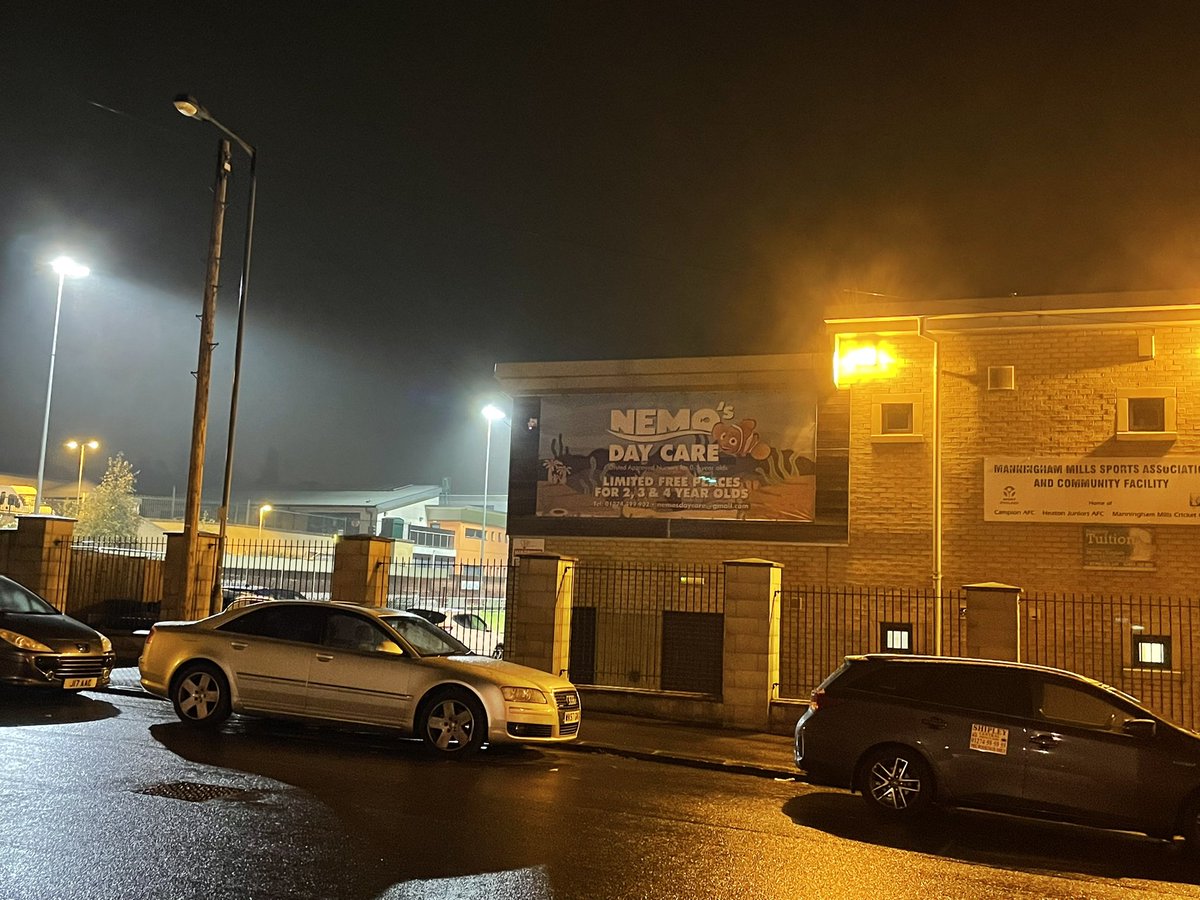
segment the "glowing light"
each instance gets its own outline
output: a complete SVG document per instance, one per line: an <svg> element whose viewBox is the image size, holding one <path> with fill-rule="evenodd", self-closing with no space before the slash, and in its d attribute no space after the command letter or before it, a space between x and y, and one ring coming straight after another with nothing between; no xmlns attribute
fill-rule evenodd
<svg viewBox="0 0 1200 900"><path fill-rule="evenodd" d="M834 377L835 385L841 386L857 380L889 376L897 366L897 359L892 348L884 342L872 342L849 340L844 341L839 337L836 343L834 365Z"/></svg>

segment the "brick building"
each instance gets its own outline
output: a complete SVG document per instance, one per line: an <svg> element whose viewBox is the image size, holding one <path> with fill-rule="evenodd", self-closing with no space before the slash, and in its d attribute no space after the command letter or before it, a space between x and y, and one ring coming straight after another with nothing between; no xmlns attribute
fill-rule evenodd
<svg viewBox="0 0 1200 900"><path fill-rule="evenodd" d="M1200 581L1200 475L1185 470L1200 465L1200 340L1198 292L1153 292L1140 294L1051 296L919 303L877 302L829 312L829 348L788 356L517 364L498 365L497 375L514 400L509 535L540 540L545 549L582 559L687 563L755 556L783 563L789 581L843 585L932 586L938 571L945 586L995 580L1038 591L1189 593ZM547 442L545 431L563 425L562 407L583 398L662 397L664 405L708 391L709 397L773 391L803 396L815 410L815 515L806 521L730 518L657 518L629 508L616 515L538 507L537 488L545 485L556 434ZM985 491L1032 487L1029 476L1010 486L996 466L1020 466L1063 467L1051 480L1078 473L1077 488L1039 487L1012 515L985 508ZM1140 531L1141 558L1128 559L1129 531ZM1163 476L1138 477L1151 461L1168 465ZM1140 472L1099 470L1122 461ZM1156 486L1123 486L1145 480L1169 482Z"/></svg>
<svg viewBox="0 0 1200 900"><path fill-rule="evenodd" d="M571 560L591 594L580 599L571 641L595 645L590 656L571 653L571 670L587 672L584 682L658 691L690 679L708 695L729 694L729 677L748 669L766 699L801 698L845 653L893 649L964 654L980 645L982 599L969 619L961 588L982 583L1022 589L1010 656L1077 669L1139 693L1186 722L1200 717L1200 692L1193 683L1200 572L1200 291L921 302L871 300L828 312L825 346L791 355L499 365L496 374L514 400L508 526L515 550ZM726 615L719 602L703 607L667 582L697 585L716 576L657 578L651 587L592 584L602 566L687 568L748 559L775 562L777 575L760 602L768 629L751 641L725 628L712 642L725 671L672 671L673 628L700 647L705 615ZM636 644L642 648L602 678L603 656ZM737 647L753 649L748 657L729 660ZM645 676L656 646L659 668ZM650 625L630 625L638 609Z"/></svg>

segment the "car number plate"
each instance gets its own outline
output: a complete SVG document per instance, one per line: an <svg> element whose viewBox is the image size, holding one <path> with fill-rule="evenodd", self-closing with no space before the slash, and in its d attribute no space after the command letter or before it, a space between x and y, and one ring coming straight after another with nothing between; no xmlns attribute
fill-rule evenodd
<svg viewBox="0 0 1200 900"><path fill-rule="evenodd" d="M571 711L565 711L563 715L563 724L570 724L577 723L580 718L580 710L573 710Z"/></svg>
<svg viewBox="0 0 1200 900"><path fill-rule="evenodd" d="M68 678L63 680L63 689L72 689L93 688L97 686L98 682L98 678Z"/></svg>

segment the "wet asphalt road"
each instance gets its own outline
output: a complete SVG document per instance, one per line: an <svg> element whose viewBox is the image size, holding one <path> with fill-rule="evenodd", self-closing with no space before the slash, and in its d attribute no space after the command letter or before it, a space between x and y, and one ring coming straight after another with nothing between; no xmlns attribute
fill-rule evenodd
<svg viewBox="0 0 1200 900"><path fill-rule="evenodd" d="M236 719L214 734L199 734L176 722L168 704L150 698L89 694L38 699L0 695L0 900L235 898L804 898L1200 897L1199 877L1179 848L1139 838L974 814L940 816L918 830L882 825L866 816L860 798L800 784L571 751L489 750L465 764L430 760L416 744L390 738Z"/></svg>

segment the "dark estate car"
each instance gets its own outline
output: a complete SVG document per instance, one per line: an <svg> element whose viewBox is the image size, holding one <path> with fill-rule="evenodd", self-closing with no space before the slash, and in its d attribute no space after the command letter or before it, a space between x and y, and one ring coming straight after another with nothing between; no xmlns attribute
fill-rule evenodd
<svg viewBox="0 0 1200 900"><path fill-rule="evenodd" d="M933 804L982 808L1102 827L1132 830L1167 839L1181 834L1195 853L1200 847L1200 736L1151 712L1130 695L1070 672L1019 663L898 655L850 656L815 692L795 731L795 761L813 783L858 790L876 811L894 817L913 816Z"/></svg>
<svg viewBox="0 0 1200 900"><path fill-rule="evenodd" d="M115 660L111 642L103 635L84 624L63 614L37 595L11 579L0 575L0 685L76 691L107 686Z"/></svg>

